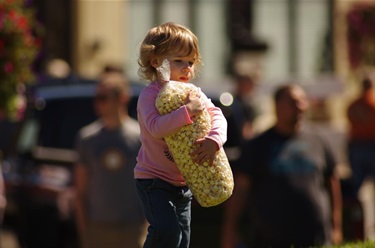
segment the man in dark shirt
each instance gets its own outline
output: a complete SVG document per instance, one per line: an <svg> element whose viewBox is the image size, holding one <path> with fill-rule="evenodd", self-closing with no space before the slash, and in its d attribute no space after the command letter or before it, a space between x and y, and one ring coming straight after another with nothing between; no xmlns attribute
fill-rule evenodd
<svg viewBox="0 0 375 248"><path fill-rule="evenodd" d="M265 247L306 247L340 243L342 239L341 222L341 194L339 180L335 174L335 163L334 158L321 137L313 130L305 128L302 124L303 116L308 108L307 98L302 88L296 85L284 85L277 89L274 96L277 121L275 125L261 134L255 137L243 146L239 165L234 169L235 177L235 188L232 196L225 205L225 210L222 240L222 248L234 248L238 241L238 229L239 221L245 208L250 213L251 239L252 247L260 248Z"/></svg>

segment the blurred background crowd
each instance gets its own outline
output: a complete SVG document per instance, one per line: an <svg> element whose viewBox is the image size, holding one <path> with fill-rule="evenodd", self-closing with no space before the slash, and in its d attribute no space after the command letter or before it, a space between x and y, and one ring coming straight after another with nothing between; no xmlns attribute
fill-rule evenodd
<svg viewBox="0 0 375 248"><path fill-rule="evenodd" d="M93 105L98 80L104 72L121 72L129 82L132 94L127 107L128 114L136 119L136 99L144 84L137 75L137 51L147 29L167 21L172 21L188 26L199 38L204 65L203 73L194 82L222 109L229 123L226 153L233 165L239 157L239 145L243 139L250 139L268 128L275 120L272 102L273 91L279 85L286 82L296 83L304 88L311 106L307 114L308 119L323 133L338 162L337 170L341 183L343 210L343 237L345 241L375 239L375 194L373 178L375 174L375 39L375 2L371 0L328 0L324 1L286 0L206 0L200 1L138 0L0 0L0 162L2 174L0 182L0 247L9 248L67 248L79 246L74 207L75 188L74 179L74 165L76 161L75 138L79 130L97 118ZM193 208L192 233L192 247L219 247L223 205L207 209L196 204ZM349 107L355 100L357 107Z"/></svg>

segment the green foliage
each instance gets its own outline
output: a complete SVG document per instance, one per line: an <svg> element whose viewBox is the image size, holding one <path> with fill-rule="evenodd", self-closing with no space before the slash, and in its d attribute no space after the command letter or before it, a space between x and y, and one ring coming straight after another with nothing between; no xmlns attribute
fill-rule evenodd
<svg viewBox="0 0 375 248"><path fill-rule="evenodd" d="M371 248L375 247L375 241L368 241L370 240L366 241L360 242L362 241L352 242L345 243L341 245L340 245L325 247L326 248Z"/></svg>
<svg viewBox="0 0 375 248"><path fill-rule="evenodd" d="M40 34L41 27L37 22L35 16L35 11L30 7L26 7L24 0L0 0L0 117L15 118L17 110L17 97L19 89L25 84L30 82L35 78L32 69L32 65L37 55L38 51L41 46L41 39L35 34Z"/></svg>

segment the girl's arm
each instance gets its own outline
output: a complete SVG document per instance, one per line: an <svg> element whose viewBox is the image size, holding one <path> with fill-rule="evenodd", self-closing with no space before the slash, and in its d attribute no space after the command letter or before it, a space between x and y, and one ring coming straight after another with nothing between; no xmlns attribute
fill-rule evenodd
<svg viewBox="0 0 375 248"><path fill-rule="evenodd" d="M208 135L206 137L215 141L220 149L221 146L222 147L227 140L227 121L221 109L213 104L210 99L208 99L206 95L202 94L203 96L206 100L206 107L211 117L212 128Z"/></svg>
<svg viewBox="0 0 375 248"><path fill-rule="evenodd" d="M174 111L168 114L164 115L160 115L157 110L155 104L155 100L158 92L149 91L145 91L139 96L138 105L137 109L138 109L139 120L143 122L147 130L150 134L156 138L162 138L176 132L183 126L192 123L192 120L189 116L187 109L185 105Z"/></svg>

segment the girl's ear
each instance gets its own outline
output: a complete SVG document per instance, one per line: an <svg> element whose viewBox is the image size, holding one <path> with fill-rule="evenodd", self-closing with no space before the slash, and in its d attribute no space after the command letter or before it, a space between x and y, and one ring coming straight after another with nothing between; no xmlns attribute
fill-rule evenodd
<svg viewBox="0 0 375 248"><path fill-rule="evenodd" d="M159 67L158 59L155 57L151 58L151 59L150 63L152 67L157 68Z"/></svg>

